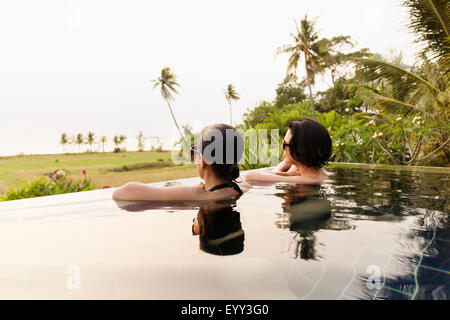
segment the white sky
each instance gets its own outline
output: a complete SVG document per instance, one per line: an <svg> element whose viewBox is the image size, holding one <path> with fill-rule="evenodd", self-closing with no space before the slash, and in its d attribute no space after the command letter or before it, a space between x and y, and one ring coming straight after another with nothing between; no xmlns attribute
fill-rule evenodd
<svg viewBox="0 0 450 320"><path fill-rule="evenodd" d="M321 37L349 35L359 44L357 48L368 47L373 52L385 54L391 49L403 50L406 62L412 62L414 55L413 38L405 26L408 20L407 12L397 0L332 0L214 1L85 0L16 0L0 2L0 155L27 153L50 153L63 151L58 144L61 132L71 135L91 130L99 137L105 134L110 139L116 134L126 134L131 141L142 130L145 136L175 137L177 132L167 107L158 90L153 90L149 80L157 78L163 66L170 66L177 75L181 88L173 106L179 124L190 124L196 128L213 123L229 121L229 111L222 91L228 83L233 83L241 96L241 100L233 103L233 124L240 123L245 109L255 107L261 100L274 98L276 86L284 78L287 56L274 57L277 47L291 42L290 35L295 29L293 19L303 18L305 14L316 18ZM129 150L136 149L134 139L128 146ZM303 70L299 68L299 76L303 76Z"/></svg>

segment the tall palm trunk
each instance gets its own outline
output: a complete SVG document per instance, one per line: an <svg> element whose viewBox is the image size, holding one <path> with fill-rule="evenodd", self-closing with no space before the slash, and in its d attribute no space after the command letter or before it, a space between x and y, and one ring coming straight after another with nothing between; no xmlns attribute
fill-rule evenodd
<svg viewBox="0 0 450 320"><path fill-rule="evenodd" d="M231 102L229 99L228 102L230 109L230 124L232 127L232 111Z"/></svg>
<svg viewBox="0 0 450 320"><path fill-rule="evenodd" d="M308 84L309 92L310 101L312 109L314 120L316 120L316 115L314 102L312 94L311 82L309 77L307 74L307 80Z"/></svg>
<svg viewBox="0 0 450 320"><path fill-rule="evenodd" d="M167 104L168 102L169 109L171 113L172 117L179 132L181 136L185 143L187 143L186 139L183 134L179 127L179 126L176 120L170 104L168 99L166 99Z"/></svg>
<svg viewBox="0 0 450 320"><path fill-rule="evenodd" d="M310 101L312 109L313 115L314 120L316 120L316 116L314 102L312 92L312 88L310 74L308 70L308 61L306 53L305 54L305 67L307 83L309 89L309 93Z"/></svg>

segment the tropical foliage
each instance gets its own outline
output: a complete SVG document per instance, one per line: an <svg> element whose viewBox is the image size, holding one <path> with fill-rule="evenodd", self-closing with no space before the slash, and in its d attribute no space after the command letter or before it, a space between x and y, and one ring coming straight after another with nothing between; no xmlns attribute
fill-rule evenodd
<svg viewBox="0 0 450 320"><path fill-rule="evenodd" d="M16 189L12 188L8 191L5 197L1 200L5 201L29 198L51 195L68 193L92 190L101 188L92 183L86 174L85 170L81 171L84 176L83 180L75 181L69 178L64 170L55 170L53 173L47 176L42 176L36 179L26 182L22 180L22 186Z"/></svg>
<svg viewBox="0 0 450 320"><path fill-rule="evenodd" d="M324 38L319 39L318 33L316 30L315 22L308 19L307 14L299 23L295 22L296 32L291 34L294 43L278 47L277 54L285 53L290 55L287 68L287 74L292 73L296 74L299 62L303 59L306 76L305 80L309 90L309 97L314 119L316 118L315 104L312 89L315 83L315 79L316 75L325 73L325 71L330 70L333 83L339 67L350 62L350 58L361 57L365 56L369 54L367 48L357 52L345 53L340 51L341 48L347 46L353 47L354 45L349 36L337 36L330 39Z"/></svg>
<svg viewBox="0 0 450 320"><path fill-rule="evenodd" d="M286 129L290 121L305 117L314 117L328 129L332 137L333 145L332 161L360 162L407 165L425 165L448 166L450 162L450 136L449 115L450 93L450 55L450 2L442 0L405 0L404 4L410 11L411 20L408 26L416 34L417 42L423 45L417 64L410 66L404 63L400 54L391 59L377 55L372 55L365 49L356 52L342 53L340 48L345 45L354 46L347 36L340 36L330 39L320 39L315 31L314 23L305 18L296 26L297 32L292 35L294 43L278 49L278 53L289 53L288 72L296 70L300 59L304 60L306 73L304 81L310 90L309 101L298 101L294 104L285 99L281 104L264 101L255 108L244 114L243 128L269 129L274 128ZM327 69L331 71L333 86L314 96L311 89L315 75L322 74ZM348 72L350 65L353 72Z"/></svg>

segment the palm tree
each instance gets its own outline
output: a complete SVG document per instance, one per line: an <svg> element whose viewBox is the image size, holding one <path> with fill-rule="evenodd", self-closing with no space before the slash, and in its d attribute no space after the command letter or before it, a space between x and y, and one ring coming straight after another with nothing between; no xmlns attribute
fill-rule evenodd
<svg viewBox="0 0 450 320"><path fill-rule="evenodd" d="M122 135L119 136L119 142L120 140L119 144L121 145L126 142L124 141L128 138L126 136L122 134Z"/></svg>
<svg viewBox="0 0 450 320"><path fill-rule="evenodd" d="M392 85L394 96L385 95L379 90L374 90L374 87L364 87L363 92L366 97L371 98L385 111L396 114L407 115L418 111L427 118L439 121L447 121L449 115L450 87L450 76L447 69L450 64L450 2L446 0L405 0L404 5L410 9L411 20L409 27L416 33L417 41L426 45L420 55L424 64L419 68L409 68L399 63L391 63L383 59L367 58L355 58L354 60L361 64L367 82Z"/></svg>
<svg viewBox="0 0 450 320"><path fill-rule="evenodd" d="M164 67L161 71L161 75L155 80L151 80L154 84L153 89L160 86L161 94L163 98L167 103L173 119L178 130L180 134L184 141L186 140L177 122L170 104L170 100L174 100L172 93L178 93L175 87L177 86L180 87L177 81L177 76L171 71L169 67Z"/></svg>
<svg viewBox="0 0 450 320"><path fill-rule="evenodd" d="M89 149L91 153L92 151L92 145L95 141L95 135L94 133L89 131L87 137L87 142L89 145Z"/></svg>
<svg viewBox="0 0 450 320"><path fill-rule="evenodd" d="M237 93L233 84L229 84L226 89L223 90L225 96L230 108L230 125L232 125L232 111L231 102L232 100L236 101L240 99L239 94Z"/></svg>
<svg viewBox="0 0 450 320"><path fill-rule="evenodd" d="M312 91L312 87L315 83L315 76L318 74L323 74L326 70L331 68L333 80L334 82L334 74L338 65L342 64L354 55L358 56L367 54L366 49L350 54L345 54L335 50L337 48L342 45L353 45L349 36L338 36L330 39L324 38L320 39L315 29L315 22L309 20L306 14L304 18L300 22L300 27L295 20L296 29L296 33L290 33L295 43L278 47L277 54L285 53L290 54L287 70L287 74L292 72L296 74L299 62L303 57L306 74L306 81L308 86L311 105L314 119L316 119L314 101Z"/></svg>
<svg viewBox="0 0 450 320"><path fill-rule="evenodd" d="M359 89L360 97L369 104L379 109L385 114L407 116L414 114L419 114L427 120L437 124L440 128L444 128L448 125L450 113L449 105L450 99L450 76L448 68L450 64L450 43L449 39L450 21L450 2L446 0L407 0L403 3L410 9L411 22L409 26L416 32L417 41L428 45L421 53L423 63L420 67L410 68L381 59L358 58L354 60L360 63L366 81ZM443 131L434 141L434 143L427 143L435 149L422 157L418 158L424 138L421 136L417 142L414 154L411 160L405 164L422 161L439 151L444 149L445 156L449 157L444 147L450 142L448 132Z"/></svg>
<svg viewBox="0 0 450 320"><path fill-rule="evenodd" d="M295 20L296 29L296 33L290 33L295 43L279 47L276 54L286 53L290 54L288 62L287 73L293 72L295 75L297 70L298 64L303 56L306 73L306 80L309 90L309 96L314 118L316 119L315 109L312 91L312 87L315 81L315 75L318 73L323 72L324 68L321 60L321 56L323 53L321 49L321 43L319 39L318 34L315 30L315 23L309 20L306 14L304 18L300 22L300 27Z"/></svg>
<svg viewBox="0 0 450 320"><path fill-rule="evenodd" d="M120 151L120 147L119 147L121 143L121 141L119 137L120 136L115 135L117 136L114 136L112 140L115 146L114 152L118 152Z"/></svg>
<svg viewBox="0 0 450 320"><path fill-rule="evenodd" d="M84 138L82 133L78 133L76 137L75 142L78 146L78 153L80 153L80 145L84 143Z"/></svg>
<svg viewBox="0 0 450 320"><path fill-rule="evenodd" d="M404 0L403 4L409 9L411 20L408 26L415 34L417 43L425 44L421 53L426 55L432 60L437 60L442 67L445 73L448 74L450 70L450 2L447 0Z"/></svg>
<svg viewBox="0 0 450 320"><path fill-rule="evenodd" d="M346 68L350 64L354 64L354 58L363 58L372 56L368 48L364 48L360 50L352 52L346 53L339 50L344 46L353 48L355 45L351 40L349 36L339 36L329 39L321 39L324 52L323 57L323 62L326 68L330 70L331 80L332 80L333 88L336 84L336 79L339 78L339 68L342 67Z"/></svg>
<svg viewBox="0 0 450 320"><path fill-rule="evenodd" d="M139 133L137 137L138 141L138 151L140 152L144 151L144 136L142 131L139 131Z"/></svg>
<svg viewBox="0 0 450 320"><path fill-rule="evenodd" d="M104 154L105 151L104 146L105 142L106 144L107 138L106 136L102 136L100 140L102 144L102 150Z"/></svg>
<svg viewBox="0 0 450 320"><path fill-rule="evenodd" d="M69 140L68 137L66 133L62 133L60 143L63 147L64 153L66 152L65 150L65 146L68 142L69 144Z"/></svg>

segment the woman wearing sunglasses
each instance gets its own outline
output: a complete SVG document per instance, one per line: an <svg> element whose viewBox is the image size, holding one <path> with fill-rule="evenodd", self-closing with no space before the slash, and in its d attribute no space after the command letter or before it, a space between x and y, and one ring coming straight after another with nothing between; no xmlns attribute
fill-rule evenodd
<svg viewBox="0 0 450 320"><path fill-rule="evenodd" d="M243 152L243 139L239 132L233 127L225 124L215 124L207 127L203 129L200 135L200 143L191 149L191 158L195 161L199 177L204 181L196 186L185 186L157 187L137 182L130 182L114 191L112 196L114 200L133 200L137 201L156 200L164 201L179 200L223 200L237 198L251 187L248 183L235 181L239 176L239 169L238 164Z"/></svg>
<svg viewBox="0 0 450 320"><path fill-rule="evenodd" d="M328 164L332 149L332 143L331 138L326 128L316 121L309 119L301 119L290 123L282 144L283 152L283 161L271 170L263 169L249 172L245 175L245 179L249 181L266 181L295 183L308 184L322 184L326 177L322 167Z"/></svg>

